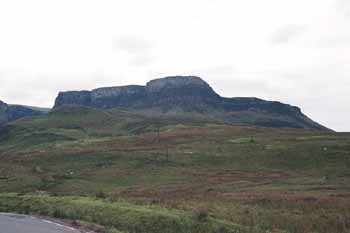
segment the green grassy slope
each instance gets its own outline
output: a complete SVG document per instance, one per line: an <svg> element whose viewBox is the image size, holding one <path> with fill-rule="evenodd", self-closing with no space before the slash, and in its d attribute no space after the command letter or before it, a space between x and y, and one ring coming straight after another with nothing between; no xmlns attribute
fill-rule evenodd
<svg viewBox="0 0 350 233"><path fill-rule="evenodd" d="M159 117L153 118L116 110L104 111L70 106L44 117L19 120L8 125L8 132L0 143L0 192L6 193L13 192L30 194L43 193L58 196L98 196L111 202L123 200L138 206L157 205L171 212L183 211L191 216L195 214L238 226L245 232L350 232L350 134L292 129L281 129L227 126L200 116ZM21 197L13 197L23 203ZM0 211L5 202L0 202ZM13 205L9 210L16 210ZM125 227L119 230L130 230ZM41 197L29 196L35 199Z"/></svg>
<svg viewBox="0 0 350 233"><path fill-rule="evenodd" d="M11 123L7 125L9 133L1 135L6 144L17 143L37 144L39 143L59 141L76 140L88 137L106 137L137 134L145 132L153 131L157 128L172 125L182 124L195 126L221 122L201 115L187 114L183 114L160 116L146 116L138 114L114 109L105 111L87 107L77 106L64 106L44 116L21 119Z"/></svg>

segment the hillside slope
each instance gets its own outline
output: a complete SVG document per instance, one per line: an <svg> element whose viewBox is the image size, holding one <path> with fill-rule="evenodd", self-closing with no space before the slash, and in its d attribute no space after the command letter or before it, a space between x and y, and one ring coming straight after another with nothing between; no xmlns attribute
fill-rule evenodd
<svg viewBox="0 0 350 233"><path fill-rule="evenodd" d="M0 125L9 122L19 119L23 117L32 116L39 116L44 114L48 111L47 109L43 109L19 105L9 105L1 101L0 102Z"/></svg>
<svg viewBox="0 0 350 233"><path fill-rule="evenodd" d="M300 108L274 101L267 101L256 98L226 98L219 95L204 81L201 78L193 76L172 76L164 78L152 80L145 85L147 86L134 85L115 87L98 88L91 91L78 91L60 92L56 99L54 109L64 105L80 105L103 109L108 109L117 108L149 115L186 113L197 113L216 118L229 124L242 125L255 125L269 127L284 127L327 130L327 128L313 121L301 112Z"/></svg>
<svg viewBox="0 0 350 233"><path fill-rule="evenodd" d="M53 142L81 140L90 137L105 137L135 135L150 132L154 132L164 127L169 127L186 126L190 127L197 126L204 126L210 124L220 125L225 123L216 119L200 114L188 113L168 115L150 116L138 113L118 110L119 109L98 109L84 106L74 105L66 105L56 108L47 114L31 118L26 118L4 124L0 129L0 143L6 143L10 145L20 146L27 146Z"/></svg>
<svg viewBox="0 0 350 233"><path fill-rule="evenodd" d="M163 122L159 131L153 130L148 118L141 115L113 110L102 110L78 106L63 106L47 116L20 119L8 124L10 134L8 140L0 141L0 193L17 192L21 195L0 194L0 211L25 211L45 215L65 217L75 220L80 219L115 227L126 232L142 233L155 231L141 231L153 226L150 222L163 222L157 232L168 232L168 213L176 213L169 221L181 224L177 211L184 211L189 214L185 219L199 221L200 225L213 223L212 218L226 225L238 224L247 230L241 233L320 232L349 232L350 201L350 156L350 134L298 129L285 129L229 126L221 124L209 124L187 125ZM133 208L119 208L125 201L140 205L144 212ZM154 205L169 208L164 215L148 209ZM91 196L91 203L76 197L63 197L62 196ZM141 227L138 231L128 231L135 223ZM190 232L228 232L221 229L217 231L185 231ZM56 196L51 198L39 194L46 194ZM104 200L95 200L96 195Z"/></svg>

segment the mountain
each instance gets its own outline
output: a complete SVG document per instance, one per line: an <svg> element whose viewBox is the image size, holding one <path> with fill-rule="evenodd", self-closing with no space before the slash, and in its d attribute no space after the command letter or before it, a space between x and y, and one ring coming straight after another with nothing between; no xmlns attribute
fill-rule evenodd
<svg viewBox="0 0 350 233"><path fill-rule="evenodd" d="M45 112L48 112L48 109L32 107L28 106L18 105L10 105L0 101L0 124L2 124L16 120L20 118L26 117L29 116L37 116L45 114Z"/></svg>
<svg viewBox="0 0 350 233"><path fill-rule="evenodd" d="M63 105L78 105L92 107L102 109L108 109L117 108L150 115L165 114L192 113L201 114L219 119L229 124L246 125L253 125L269 127L284 127L327 130L327 128L313 121L301 112L300 108L275 101L268 101L256 98L239 97L233 98L220 97L210 86L210 85L200 78L195 76L172 76L149 81L146 86L134 85L98 88L91 91L76 91L60 92L56 99L54 109L56 109Z"/></svg>

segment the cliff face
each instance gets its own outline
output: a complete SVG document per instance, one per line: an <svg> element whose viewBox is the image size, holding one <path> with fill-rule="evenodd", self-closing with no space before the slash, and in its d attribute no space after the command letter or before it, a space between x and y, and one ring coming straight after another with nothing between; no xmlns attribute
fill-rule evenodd
<svg viewBox="0 0 350 233"><path fill-rule="evenodd" d="M126 107L130 107L136 104L146 97L146 91L144 86L131 85L129 86L114 87L94 89L91 93L91 102L90 106L93 106L99 108L103 108Z"/></svg>
<svg viewBox="0 0 350 233"><path fill-rule="evenodd" d="M68 92L60 92L58 95L58 96L55 101L55 106L59 106L67 104L74 104L87 106L91 105L91 92L89 91L70 91Z"/></svg>
<svg viewBox="0 0 350 233"><path fill-rule="evenodd" d="M210 107L209 105L220 100L220 96L215 93L208 84L198 77L190 76L183 77L181 76L174 76L161 79L152 80L144 86L133 85L127 86L99 88L89 91L80 91L60 92L55 102L54 108L67 104L73 104L101 108L114 108L119 107L135 109L156 110L154 111L166 112L174 110L175 108L181 111L196 111L201 112L205 111L205 107Z"/></svg>
<svg viewBox="0 0 350 233"><path fill-rule="evenodd" d="M1 101L0 102L0 125L8 122L16 120L23 117L30 116L35 116L42 115L45 113L42 111L36 110L29 107L17 105L9 105Z"/></svg>
<svg viewBox="0 0 350 233"><path fill-rule="evenodd" d="M200 78L195 76L169 76L171 77L160 78L162 79L157 79L149 81L146 85L146 88L149 93L158 93L168 89L179 89L191 87L206 89L208 92L213 91L209 85L204 81Z"/></svg>
<svg viewBox="0 0 350 233"><path fill-rule="evenodd" d="M64 105L80 105L98 108L122 108L128 110L149 113L176 113L191 112L205 114L219 118L228 123L235 124L242 124L257 125L271 127L288 127L301 128L326 129L326 128L314 122L305 116L298 107L293 106L274 101L267 101L256 98L225 98L220 96L204 81L201 78L193 76L172 76L167 78L156 79L149 82L144 86L133 85L127 86L99 88L91 91L81 91L61 92L56 99L54 109Z"/></svg>

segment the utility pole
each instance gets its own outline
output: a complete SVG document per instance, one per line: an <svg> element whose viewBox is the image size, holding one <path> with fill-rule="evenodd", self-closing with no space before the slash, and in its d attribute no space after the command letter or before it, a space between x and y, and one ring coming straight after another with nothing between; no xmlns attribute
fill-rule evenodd
<svg viewBox="0 0 350 233"><path fill-rule="evenodd" d="M169 148L167 143L166 146L166 161L169 162Z"/></svg>
<svg viewBox="0 0 350 233"><path fill-rule="evenodd" d="M156 128L157 138L157 142L160 143L160 125L159 124L155 127L158 127Z"/></svg>

